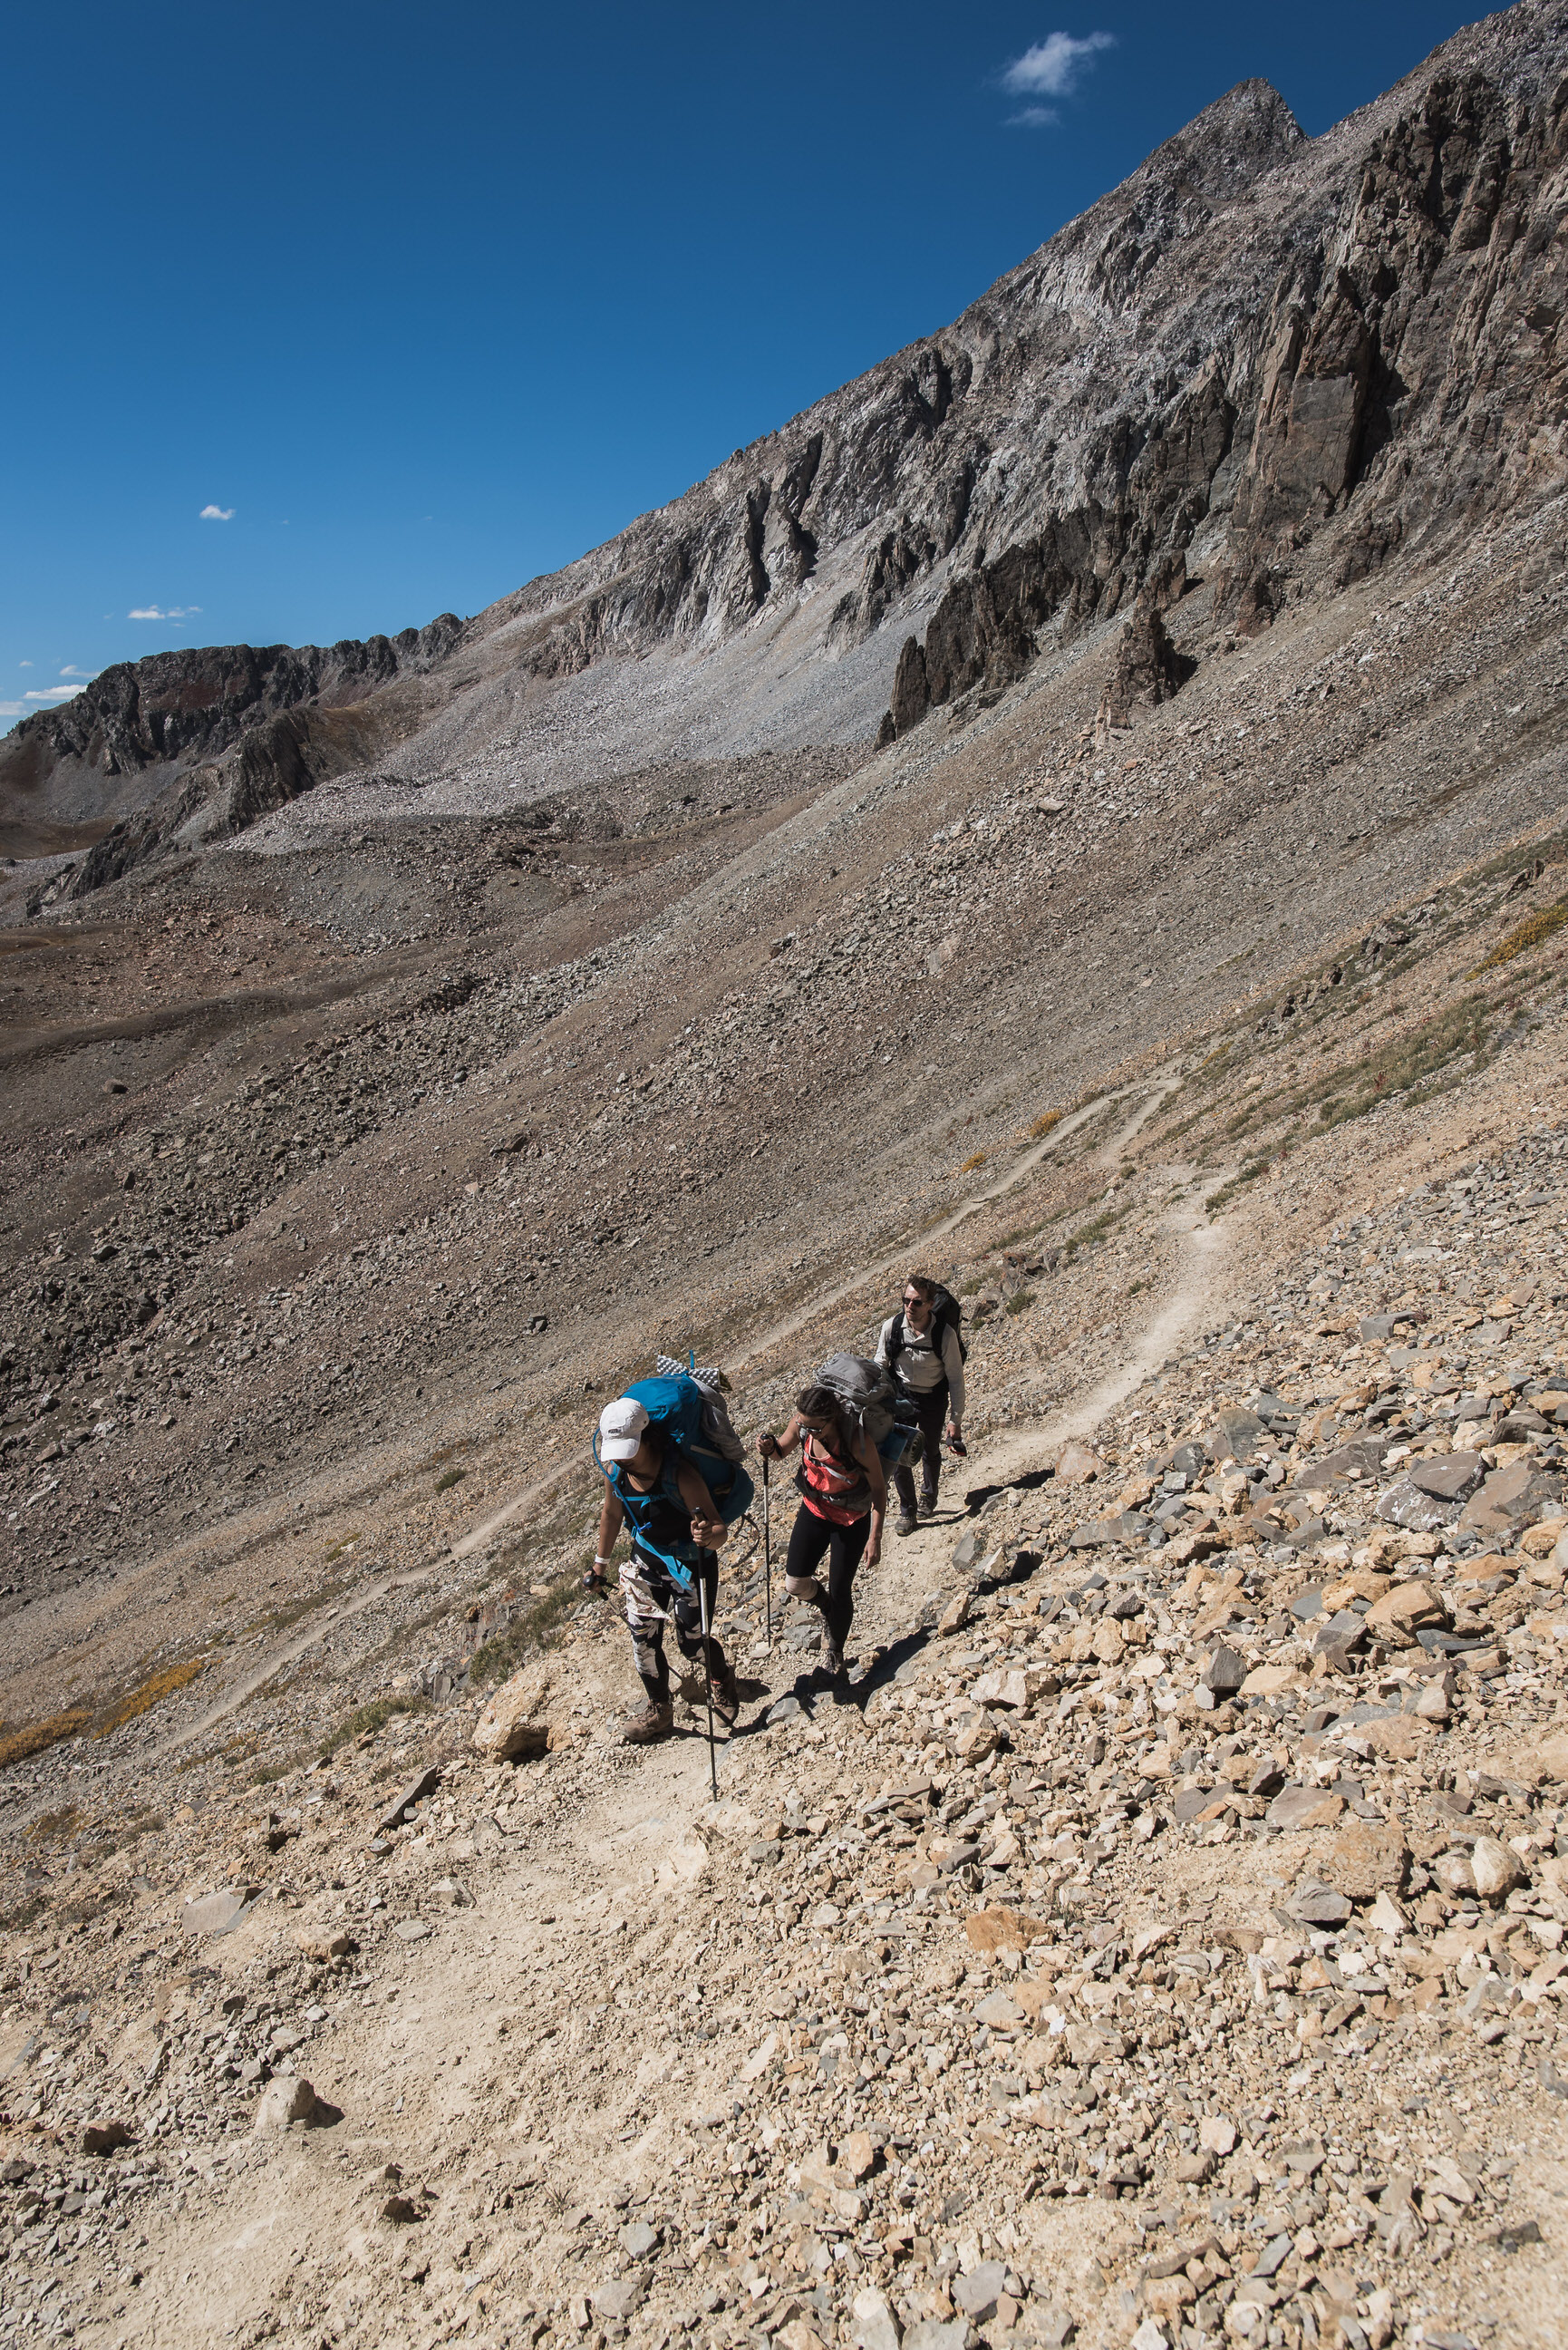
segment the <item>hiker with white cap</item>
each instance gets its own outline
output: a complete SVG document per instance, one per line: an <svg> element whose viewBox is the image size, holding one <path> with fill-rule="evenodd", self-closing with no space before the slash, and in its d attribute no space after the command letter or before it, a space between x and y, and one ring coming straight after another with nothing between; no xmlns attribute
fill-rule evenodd
<svg viewBox="0 0 1568 2350"><path fill-rule="evenodd" d="M659 1423L635 1395L625 1395L606 1406L599 1421L595 1451L607 1484L597 1533L596 1571L607 1567L623 1523L629 1525L632 1550L618 1574L638 1671L648 1695L648 1708L626 1725L622 1738L631 1744L651 1743L670 1735L675 1728L663 1627L672 1624L681 1657L705 1663L713 1708L729 1725L739 1712L740 1693L733 1670L706 1626L712 1621L718 1582L718 1551L730 1532L707 1482L669 1426Z"/></svg>

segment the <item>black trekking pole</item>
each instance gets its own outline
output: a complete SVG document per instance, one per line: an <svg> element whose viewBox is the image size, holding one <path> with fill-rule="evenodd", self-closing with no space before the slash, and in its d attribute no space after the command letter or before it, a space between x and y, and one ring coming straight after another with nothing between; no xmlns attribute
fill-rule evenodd
<svg viewBox="0 0 1568 2350"><path fill-rule="evenodd" d="M769 1652L773 1642L771 1573L770 1458L764 1454L763 1461L763 1519L765 1583L766 1635Z"/></svg>
<svg viewBox="0 0 1568 2350"><path fill-rule="evenodd" d="M711 1679L711 1648L709 1624L707 1586L705 1578L699 1570L698 1581L707 1705L707 1733L710 1759L711 1783L712 1797L716 1804L718 1798Z"/></svg>

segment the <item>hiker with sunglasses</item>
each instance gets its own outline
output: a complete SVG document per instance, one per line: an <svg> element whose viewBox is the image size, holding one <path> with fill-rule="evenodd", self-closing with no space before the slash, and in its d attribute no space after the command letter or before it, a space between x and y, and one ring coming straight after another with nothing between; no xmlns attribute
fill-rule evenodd
<svg viewBox="0 0 1568 2350"><path fill-rule="evenodd" d="M782 1459L800 1445L803 1461L794 1479L805 1503L794 1523L785 1565L788 1595L819 1609L824 1622L823 1668L836 1681L846 1674L845 1648L853 1619L853 1578L860 1564L878 1565L887 1503L886 1469L875 1447L828 1387L813 1384L799 1393L794 1412L779 1438L765 1432L758 1439L758 1452L766 1460ZM826 1591L816 1575L824 1557L829 1561Z"/></svg>
<svg viewBox="0 0 1568 2350"><path fill-rule="evenodd" d="M947 1290L929 1277L917 1273L905 1281L901 1310L883 1323L874 1359L888 1369L916 1408L923 1441L919 1518L912 1469L900 1463L893 1471L901 1511L894 1532L901 1538L915 1534L920 1518L930 1518L936 1508L940 1472L940 1445L944 1429L952 1450L962 1456L961 1423L965 1406L964 1348L959 1327L961 1310Z"/></svg>

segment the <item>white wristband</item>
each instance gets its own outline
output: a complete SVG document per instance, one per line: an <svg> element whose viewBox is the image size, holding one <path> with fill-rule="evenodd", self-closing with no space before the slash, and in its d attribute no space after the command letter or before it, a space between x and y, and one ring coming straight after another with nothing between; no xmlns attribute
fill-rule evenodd
<svg viewBox="0 0 1568 2350"><path fill-rule="evenodd" d="M598 1566L607 1566L612 1563L611 1559L603 1555L596 1555L594 1564Z"/></svg>

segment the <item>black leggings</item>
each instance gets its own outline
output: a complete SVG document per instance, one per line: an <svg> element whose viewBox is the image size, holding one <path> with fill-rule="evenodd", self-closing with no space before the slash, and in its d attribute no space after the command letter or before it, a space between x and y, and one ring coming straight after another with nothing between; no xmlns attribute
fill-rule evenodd
<svg viewBox="0 0 1568 2350"><path fill-rule="evenodd" d="M941 1439L948 1410L949 1390L946 1380L929 1391L905 1389L906 1398L915 1405L923 1440L920 1464L922 1498L934 1506L939 1488L941 1465ZM894 1480L902 1510L913 1515L916 1506L914 1476L910 1468L900 1465L895 1468Z"/></svg>
<svg viewBox="0 0 1568 2350"><path fill-rule="evenodd" d="M853 1620L853 1579L868 1541L871 1521L869 1513L846 1525L823 1519L804 1503L795 1516L785 1564L786 1579L814 1584L815 1599L797 1591L791 1596L806 1598L821 1609L828 1639L842 1651ZM826 1591L815 1582L815 1572L825 1555L831 1559Z"/></svg>

